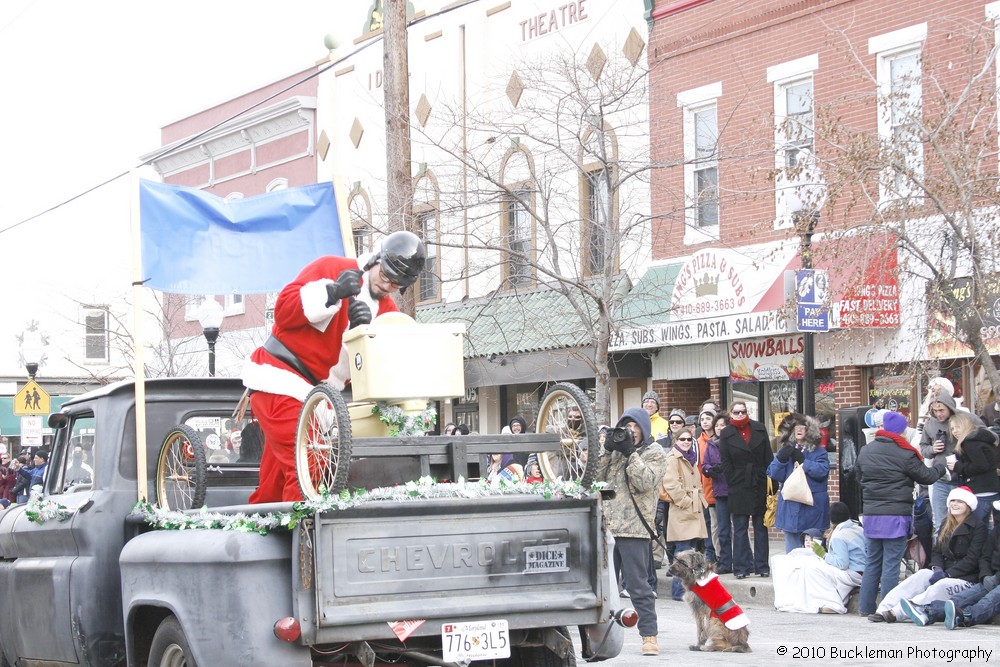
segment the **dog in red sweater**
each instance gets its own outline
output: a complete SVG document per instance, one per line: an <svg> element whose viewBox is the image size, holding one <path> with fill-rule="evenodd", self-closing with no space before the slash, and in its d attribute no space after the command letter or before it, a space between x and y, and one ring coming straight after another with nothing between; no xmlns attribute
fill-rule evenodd
<svg viewBox="0 0 1000 667"><path fill-rule="evenodd" d="M749 620L728 592L715 572L712 564L708 562L702 553L692 550L687 550L677 555L667 572L680 579L686 592L684 596L695 618L697 630L697 644L688 647L693 651L726 652L753 652L748 644L749 630Z"/></svg>

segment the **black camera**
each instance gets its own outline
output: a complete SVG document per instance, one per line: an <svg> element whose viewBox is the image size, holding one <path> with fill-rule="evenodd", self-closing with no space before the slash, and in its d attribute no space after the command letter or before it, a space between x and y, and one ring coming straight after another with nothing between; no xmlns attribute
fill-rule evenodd
<svg viewBox="0 0 1000 667"><path fill-rule="evenodd" d="M626 455L630 454L633 448L633 437L630 429L622 427L616 427L609 430L606 436L605 443L605 448L610 452L619 451Z"/></svg>

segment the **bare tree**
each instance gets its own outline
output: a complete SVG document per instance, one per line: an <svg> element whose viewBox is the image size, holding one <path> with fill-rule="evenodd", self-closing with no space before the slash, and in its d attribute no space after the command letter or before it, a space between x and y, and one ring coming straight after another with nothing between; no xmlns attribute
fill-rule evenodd
<svg viewBox="0 0 1000 667"><path fill-rule="evenodd" d="M468 110L439 93L415 140L434 161L429 163L440 187L438 207L441 215L440 245L462 258L460 268L442 267L443 287L461 290L464 284L486 285L487 299L539 289L557 292L569 306L574 321L558 323L561 338L575 341L575 351L596 376L596 411L600 421L608 422L610 409L609 340L631 277L639 276L650 256L649 176L650 172L647 109L647 73L636 50L603 44L587 54L573 53L548 54L542 59L521 61L489 78L480 90L472 90ZM543 338L555 323L550 316L531 314L522 323Z"/></svg>
<svg viewBox="0 0 1000 667"><path fill-rule="evenodd" d="M816 123L817 154L829 185L830 207L842 218L830 237L859 244L883 243L888 236L899 250L899 274L926 285L927 334L931 343L950 336L959 344L951 349L969 349L981 366L996 395L1000 396L1000 376L990 356L990 343L996 344L1000 335L995 329L994 301L1000 299L998 255L1000 195L998 188L998 101L996 79L997 54L992 25L937 18L928 29L948 32L948 47L928 49L881 79L866 66L867 50L853 43L847 31L838 31L840 48L867 83L850 95L818 105ZM861 103L878 108L879 131L862 117L848 112Z"/></svg>

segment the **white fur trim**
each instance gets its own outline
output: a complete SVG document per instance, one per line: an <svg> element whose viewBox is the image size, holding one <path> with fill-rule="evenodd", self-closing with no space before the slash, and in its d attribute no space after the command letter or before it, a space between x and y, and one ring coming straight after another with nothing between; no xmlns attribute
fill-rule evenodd
<svg viewBox="0 0 1000 667"><path fill-rule="evenodd" d="M715 573L710 573L700 579L696 581L697 585L703 587L714 579L718 578L718 575Z"/></svg>
<svg viewBox="0 0 1000 667"><path fill-rule="evenodd" d="M324 381L339 391L342 391L350 379L350 371L351 363L346 345L342 345L341 352L337 364L331 367L328 378Z"/></svg>
<svg viewBox="0 0 1000 667"><path fill-rule="evenodd" d="M956 499L961 501L968 505L971 511L976 511L978 504L978 499L974 493L968 487L960 486L952 489L947 497L947 502Z"/></svg>
<svg viewBox="0 0 1000 667"><path fill-rule="evenodd" d="M341 302L339 301L331 306L326 306L328 295L326 286L334 282L328 278L307 283L300 288L300 299L305 317L311 323L313 327L320 331L325 331L333 318L340 310Z"/></svg>
<svg viewBox="0 0 1000 667"><path fill-rule="evenodd" d="M288 396L300 401L304 401L309 391L313 388L311 384L296 373L280 368L264 364L259 364L247 359L244 364L241 374L244 386L250 389L275 394Z"/></svg>
<svg viewBox="0 0 1000 667"><path fill-rule="evenodd" d="M750 624L749 618L743 612L725 622L724 625L731 630L737 630L746 627Z"/></svg>

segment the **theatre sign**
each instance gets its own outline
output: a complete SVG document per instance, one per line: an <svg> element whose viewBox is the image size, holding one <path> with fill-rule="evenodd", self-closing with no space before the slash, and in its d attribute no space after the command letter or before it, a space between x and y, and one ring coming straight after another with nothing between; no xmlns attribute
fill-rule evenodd
<svg viewBox="0 0 1000 667"><path fill-rule="evenodd" d="M795 332L794 312L786 307L795 284L788 282L785 274L795 259L795 249L772 246L763 250L737 251L725 248L707 248L696 253L682 263L650 268L632 291L644 295L646 312L659 314L659 320L640 326L631 326L625 320L613 335L609 350L621 351L710 342ZM673 276L672 286L668 278L657 294L643 293L642 281L658 279L654 272Z"/></svg>

